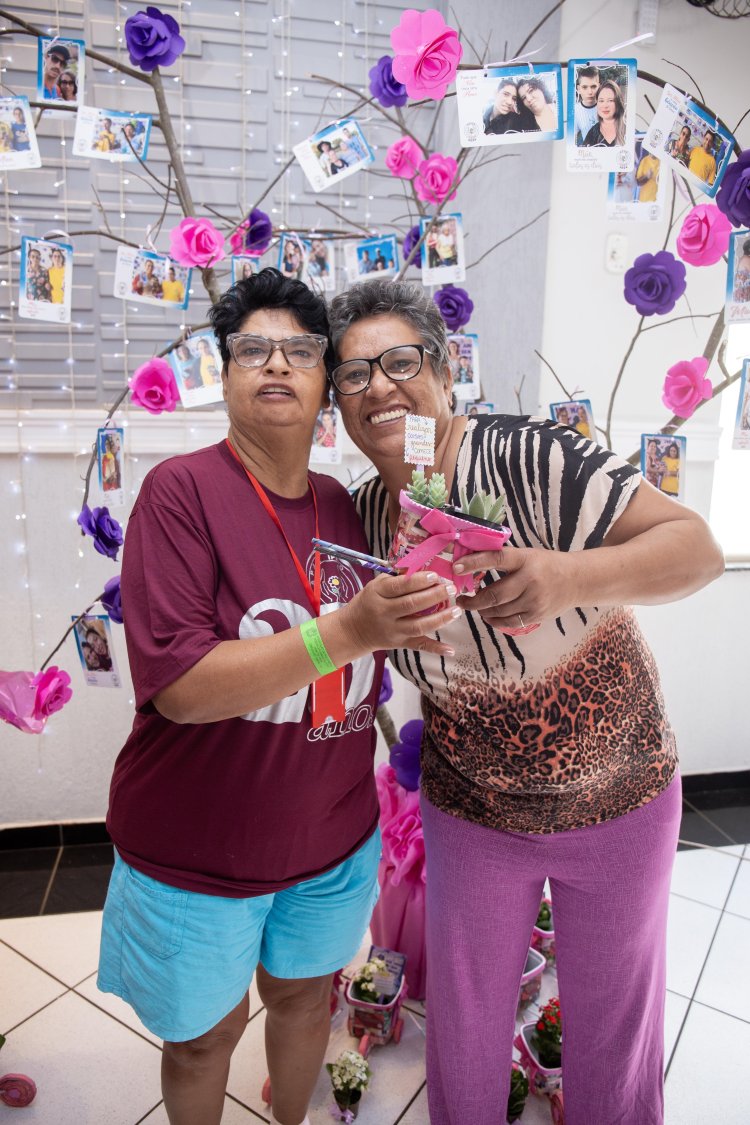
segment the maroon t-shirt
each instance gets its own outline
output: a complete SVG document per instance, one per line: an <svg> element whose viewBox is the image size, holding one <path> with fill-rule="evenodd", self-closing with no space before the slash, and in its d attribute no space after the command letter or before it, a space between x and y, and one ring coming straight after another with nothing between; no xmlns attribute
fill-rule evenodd
<svg viewBox="0 0 750 1125"><path fill-rule="evenodd" d="M160 463L146 478L130 518L121 572L126 638L138 709L131 734L115 762L107 826L122 858L143 873L179 888L235 898L269 893L313 876L342 862L368 839L378 824L378 804L372 769L375 745L374 723L384 655L369 656L346 668L346 720L312 729L307 688L245 716L198 725L173 723L156 712L152 698L224 640L265 636L297 625L314 614L282 536L262 506L244 472L223 443ZM346 490L329 476L313 474L322 539L367 550L364 534ZM271 498L288 537L312 583L315 524L312 493L300 499ZM323 559L321 599L323 613L353 598L370 573L341 561Z"/></svg>

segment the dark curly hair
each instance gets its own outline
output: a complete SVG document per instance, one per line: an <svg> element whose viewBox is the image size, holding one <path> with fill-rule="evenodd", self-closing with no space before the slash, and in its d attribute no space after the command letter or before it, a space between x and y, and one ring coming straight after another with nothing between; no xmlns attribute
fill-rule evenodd
<svg viewBox="0 0 750 1125"><path fill-rule="evenodd" d="M327 371L333 366L333 353L330 341L326 302L301 281L284 277L277 269L269 267L250 277L239 280L210 308L209 316L218 344L224 367L228 364L230 356L226 341L230 334L240 331L242 323L252 313L261 309L282 309L290 312L307 332L319 334L329 337L329 343L324 357Z"/></svg>

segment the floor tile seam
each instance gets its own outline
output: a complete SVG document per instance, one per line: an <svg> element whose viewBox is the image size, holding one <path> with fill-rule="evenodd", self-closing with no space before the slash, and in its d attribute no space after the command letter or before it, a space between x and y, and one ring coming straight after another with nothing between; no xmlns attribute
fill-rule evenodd
<svg viewBox="0 0 750 1125"><path fill-rule="evenodd" d="M70 984L36 962L27 954L13 946L6 939L0 938L0 944L4 945L9 949L35 968L60 984L67 990L71 990L76 986Z"/></svg>
<svg viewBox="0 0 750 1125"><path fill-rule="evenodd" d="M426 1079L421 1082L419 1087L408 1103L396 1119L393 1125L398 1125L403 1119L423 1091L426 1087Z"/></svg>
<svg viewBox="0 0 750 1125"><path fill-rule="evenodd" d="M89 997L73 988L69 991L73 992L77 997L86 1002L98 1012L102 1013L127 1030L131 1032L140 1039L149 1044L160 1052L162 1051L161 1045L157 1044L142 1032L136 1029L117 1016L113 1014Z"/></svg>
<svg viewBox="0 0 750 1125"><path fill-rule="evenodd" d="M52 867L47 885L38 914L39 916L43 916L52 888L61 860L63 852L63 845L61 843L56 857Z"/></svg>
<svg viewBox="0 0 750 1125"><path fill-rule="evenodd" d="M691 1001L694 1006L707 1009L728 1017L744 1024L750 1025L750 1018L746 1019L732 1012L727 1011L714 1005L698 999Z"/></svg>
<svg viewBox="0 0 750 1125"><path fill-rule="evenodd" d="M668 1076L673 1061L680 1042L681 1036L692 1005L695 1001L695 997L706 968L707 963L712 951L724 914L726 906L732 893L740 869L738 864L721 910L693 989L686 1011L680 1025L665 1071L665 1081Z"/></svg>
<svg viewBox="0 0 750 1125"><path fill-rule="evenodd" d="M134 1123L134 1125L142 1125L143 1122L147 1120L150 1115L163 1104L163 1099L161 1099L153 1106Z"/></svg>
<svg viewBox="0 0 750 1125"><path fill-rule="evenodd" d="M691 902L703 906L720 914L723 913L723 907L697 899L683 893L671 890L669 893L671 898L672 897L678 898L682 900Z"/></svg>
<svg viewBox="0 0 750 1125"><path fill-rule="evenodd" d="M269 1119L258 1112L236 1095L233 1095L226 1090L225 1097L246 1110L260 1121L264 1121L268 1124Z"/></svg>
<svg viewBox="0 0 750 1125"><path fill-rule="evenodd" d="M735 910L728 909L724 909L722 913L727 915L747 921L750 921L750 914L743 914L739 913Z"/></svg>
<svg viewBox="0 0 750 1125"><path fill-rule="evenodd" d="M65 991L52 998L33 1012L25 1017L3 1033L6 1037L12 1034L25 1024L51 1006L59 1001L74 990L65 985Z"/></svg>
<svg viewBox="0 0 750 1125"><path fill-rule="evenodd" d="M722 845L713 845L698 841L688 840L680 837L677 844L696 852L706 851L714 853L730 858L745 860L749 858L745 853L747 845L741 843ZM677 851L676 855L684 854L684 852ZM730 850L735 848L740 850L736 852Z"/></svg>
<svg viewBox="0 0 750 1125"><path fill-rule="evenodd" d="M683 795L683 803L688 806L689 811L695 813L709 824L722 836L727 840L730 845L743 847L744 845L735 840L723 829L710 818L704 811L697 808L686 798Z"/></svg>

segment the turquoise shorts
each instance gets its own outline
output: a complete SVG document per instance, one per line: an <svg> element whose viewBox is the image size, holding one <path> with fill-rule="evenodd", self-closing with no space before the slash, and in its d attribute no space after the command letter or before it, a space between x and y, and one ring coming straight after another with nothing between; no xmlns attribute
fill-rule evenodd
<svg viewBox="0 0 750 1125"><path fill-rule="evenodd" d="M378 830L351 858L321 875L272 894L247 898L227 898L182 890L157 881L128 866L117 854L103 914L98 989L116 994L131 1005L144 1025L154 1034L171 1043L193 1039L207 1032L237 1006L247 991L259 960L270 975L286 980L323 976L344 967L358 951L378 896L377 872L380 853L380 834Z"/></svg>

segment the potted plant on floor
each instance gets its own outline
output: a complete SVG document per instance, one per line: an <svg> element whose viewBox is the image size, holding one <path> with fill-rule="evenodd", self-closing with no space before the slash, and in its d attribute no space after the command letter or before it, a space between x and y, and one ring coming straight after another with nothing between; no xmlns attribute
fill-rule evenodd
<svg viewBox="0 0 750 1125"><path fill-rule="evenodd" d="M548 966L555 965L555 939L554 924L551 899L544 897L541 902L536 923L533 928L531 946L542 953Z"/></svg>
<svg viewBox="0 0 750 1125"><path fill-rule="evenodd" d="M521 1117L529 1091L529 1082L523 1070L515 1061L512 1065L510 1087L507 1112L507 1123L513 1123Z"/></svg>
<svg viewBox="0 0 750 1125"><path fill-rule="evenodd" d="M536 1092L550 1095L559 1090L562 1084L561 1050L562 1042L562 1025L559 998L553 998L542 1008L536 1021L524 1024L513 1042L521 1054L521 1062Z"/></svg>
<svg viewBox="0 0 750 1125"><path fill-rule="evenodd" d="M520 984L517 1011L517 1017L522 1015L525 1009L537 1001L541 991L542 975L546 965L545 958L539 950L530 947Z"/></svg>
<svg viewBox="0 0 750 1125"><path fill-rule="evenodd" d="M371 1071L364 1057L358 1051L346 1050L334 1062L325 1064L331 1078L334 1098L339 1112L339 1119L345 1122L351 1122L357 1116L363 1091L367 1088L371 1077Z"/></svg>

